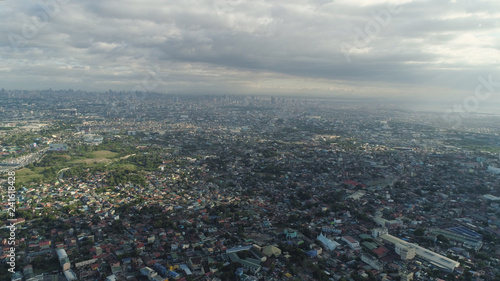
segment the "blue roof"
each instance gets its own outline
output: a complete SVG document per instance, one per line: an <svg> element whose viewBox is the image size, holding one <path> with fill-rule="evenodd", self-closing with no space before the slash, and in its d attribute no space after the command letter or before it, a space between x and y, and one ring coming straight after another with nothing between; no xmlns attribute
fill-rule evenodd
<svg viewBox="0 0 500 281"><path fill-rule="evenodd" d="M315 250L312 250L308 251L305 253L309 256L313 257L317 256L317 251Z"/></svg>
<svg viewBox="0 0 500 281"><path fill-rule="evenodd" d="M464 227L451 227L451 228L446 229L450 231L473 239L482 240L483 236L480 234L474 231Z"/></svg>
<svg viewBox="0 0 500 281"><path fill-rule="evenodd" d="M174 278L175 278L181 274L179 274L173 271L169 271L169 273L168 274Z"/></svg>

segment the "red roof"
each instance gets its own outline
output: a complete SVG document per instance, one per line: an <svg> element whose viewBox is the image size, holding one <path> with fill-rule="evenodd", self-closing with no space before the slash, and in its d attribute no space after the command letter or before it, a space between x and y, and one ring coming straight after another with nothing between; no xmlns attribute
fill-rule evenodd
<svg viewBox="0 0 500 281"><path fill-rule="evenodd" d="M355 243L357 242L353 237L349 236L344 236L343 238L351 243Z"/></svg>
<svg viewBox="0 0 500 281"><path fill-rule="evenodd" d="M390 252L389 251L387 248L383 247L379 247L379 248L373 250L373 254L374 252L378 257L382 257L386 255L386 254Z"/></svg>

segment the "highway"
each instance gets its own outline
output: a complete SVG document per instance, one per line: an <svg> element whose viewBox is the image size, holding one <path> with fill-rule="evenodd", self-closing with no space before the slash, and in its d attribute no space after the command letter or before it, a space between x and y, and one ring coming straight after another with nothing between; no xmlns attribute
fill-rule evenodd
<svg viewBox="0 0 500 281"><path fill-rule="evenodd" d="M41 150L27 155L24 155L16 159L13 159L6 163L0 163L0 173L4 173L8 171L19 169L25 167L25 166L35 162L42 158L45 153L48 149L49 148L45 148ZM8 165L3 165L3 164L7 164Z"/></svg>

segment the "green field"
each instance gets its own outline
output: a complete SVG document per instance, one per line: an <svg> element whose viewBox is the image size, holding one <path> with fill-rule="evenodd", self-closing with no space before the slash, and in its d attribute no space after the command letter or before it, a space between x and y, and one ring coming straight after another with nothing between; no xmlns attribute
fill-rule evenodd
<svg viewBox="0 0 500 281"><path fill-rule="evenodd" d="M66 154L61 155L55 154L47 154L38 162L16 171L16 182L22 185L27 185L31 183L38 183L47 180L51 181L56 179L55 177L59 170L66 168L83 166L87 167L100 164L109 164L113 162L110 158L116 157L117 153L105 150L92 152L89 156L91 157L72 157Z"/></svg>
<svg viewBox="0 0 500 281"><path fill-rule="evenodd" d="M45 169L41 168L37 168L33 169L39 171L31 171L33 170L26 168L22 168L24 169L17 170L16 173L16 182L21 183L29 183L35 181L43 180L44 176L40 173Z"/></svg>
<svg viewBox="0 0 500 281"><path fill-rule="evenodd" d="M69 163L78 163L93 164L97 164L101 163L108 164L112 163L115 160L110 160L117 157L118 153L113 152L106 150L98 150L100 151L95 151L87 154L87 157L73 157L71 162Z"/></svg>
<svg viewBox="0 0 500 281"><path fill-rule="evenodd" d="M91 153L94 158L101 158L109 159L117 157L118 153L113 152L106 150L102 150L98 151L95 151Z"/></svg>
<svg viewBox="0 0 500 281"><path fill-rule="evenodd" d="M137 161L135 154L128 155L120 158L118 153L107 150L96 150L98 151L74 154L62 154L48 153L35 163L29 165L22 169L16 171L16 182L21 186L28 186L45 182L49 182L53 183L59 179L60 171L65 170L63 177L83 176L83 169L90 170L91 173L98 171L113 171L114 174L118 171L126 171L136 173L141 169L138 168L147 164L157 166L159 163L154 162L154 165L148 162L141 162L145 159L138 158L140 161L136 163L133 161ZM116 178L119 183L124 180L122 175L117 174Z"/></svg>
<svg viewBox="0 0 500 281"><path fill-rule="evenodd" d="M110 168L117 169L133 171L137 171L138 169L136 165L132 164L122 163L117 162L111 165L110 164Z"/></svg>

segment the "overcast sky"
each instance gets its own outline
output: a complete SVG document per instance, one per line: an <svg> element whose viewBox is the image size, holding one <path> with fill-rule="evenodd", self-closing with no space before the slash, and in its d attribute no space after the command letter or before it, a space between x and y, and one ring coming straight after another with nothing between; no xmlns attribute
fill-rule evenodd
<svg viewBox="0 0 500 281"><path fill-rule="evenodd" d="M0 87L8 89L33 89L138 90L177 93L195 93L292 94L342 96L369 96L438 99L449 97L460 100L472 94L479 83L478 77L492 75L492 81L500 81L500 1L462 0L411 1L349 0L244 0L84 0L54 0L48 1L2 0L0 4ZM494 97L500 96L500 84Z"/></svg>

